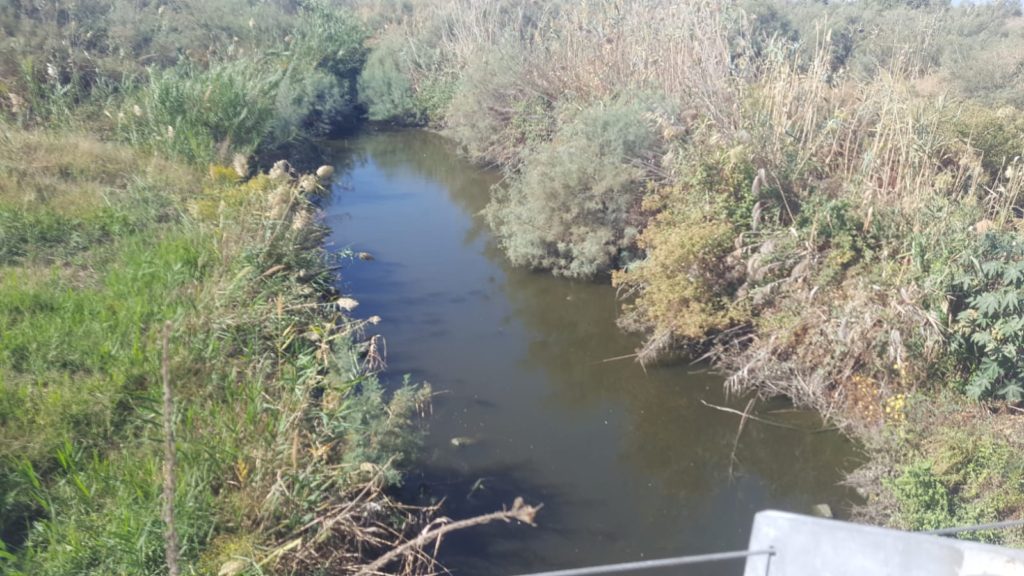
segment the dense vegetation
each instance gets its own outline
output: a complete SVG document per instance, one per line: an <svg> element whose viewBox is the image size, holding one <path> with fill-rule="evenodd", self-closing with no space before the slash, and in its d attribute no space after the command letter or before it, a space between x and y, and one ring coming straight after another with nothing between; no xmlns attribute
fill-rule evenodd
<svg viewBox="0 0 1024 576"><path fill-rule="evenodd" d="M327 182L274 161L285 147L356 121L354 86L365 55L360 21L328 4L236 1L156 3L103 0L40 2L15 0L0 6L0 369L0 570L4 574L164 574L167 569L161 499L163 450L161 368L166 365L176 401L177 481L173 501L181 571L190 574L318 573L352 569L399 542L421 515L386 496L417 439L413 421L430 392L412 385L386 396L375 376L381 361L365 331L380 319L358 320L347 314L357 303L335 292L335 259L323 249L315 199Z"/></svg>
<svg viewBox="0 0 1024 576"><path fill-rule="evenodd" d="M507 175L484 212L513 262L570 277L613 281L623 296L622 326L649 335L638 355L645 362L685 350L711 353L736 392L786 396L829 415L866 444L873 460L853 477L871 495L859 516L910 529L1022 516L1021 432L1024 260L1020 240L1024 184L1024 20L1015 1L953 6L944 1L600 0L595 2L428 0L328 2L324 0L14 1L0 5L0 435L0 569L13 574L162 573L160 352L163 326L169 321L178 450L177 512L182 562L192 573L281 573L349 570L411 530L417 515L385 496L413 442L410 422L428 391L414 386L387 397L376 382L372 340L358 342L368 324L346 314L355 303L337 295L313 200L324 182L276 161L291 147L367 119L440 128L476 160L498 165ZM995 542L1021 543L1019 531L979 535Z"/></svg>
<svg viewBox="0 0 1024 576"><path fill-rule="evenodd" d="M828 414L864 442L875 459L855 476L872 497L858 514L911 529L1024 515L1019 464L1021 379L1021 230L1024 136L1024 21L1018 1L952 5L948 1L710 1L610 0L594 2L414 0L392 4L361 3L360 10L378 33L359 81L360 96L373 119L431 124L459 141L467 154L507 173L485 213L512 262L576 278L610 278L624 297L622 325L649 335L639 355L644 362L683 350L709 352L729 374L733 392L784 395ZM1022 534L1005 532L984 537L1019 542Z"/></svg>

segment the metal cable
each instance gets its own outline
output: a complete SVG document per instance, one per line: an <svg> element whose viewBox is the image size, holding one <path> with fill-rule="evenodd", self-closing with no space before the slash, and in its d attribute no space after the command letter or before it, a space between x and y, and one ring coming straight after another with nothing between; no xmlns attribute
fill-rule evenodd
<svg viewBox="0 0 1024 576"><path fill-rule="evenodd" d="M521 576L589 576L605 574L611 574L629 571L671 567L692 564L739 559L757 555L765 555L772 556L776 551L772 548L761 550L746 550L688 556L673 558L633 562L553 571L530 574Z"/></svg>
<svg viewBox="0 0 1024 576"><path fill-rule="evenodd" d="M1002 529L1024 526L1024 520L1014 520L1001 522L960 527L955 527L921 532L924 534L937 535L954 535L959 533L983 531L985 530Z"/></svg>

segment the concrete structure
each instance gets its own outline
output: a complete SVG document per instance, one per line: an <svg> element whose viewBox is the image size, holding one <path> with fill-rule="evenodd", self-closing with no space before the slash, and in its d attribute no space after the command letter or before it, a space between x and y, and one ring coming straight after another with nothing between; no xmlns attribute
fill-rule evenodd
<svg viewBox="0 0 1024 576"><path fill-rule="evenodd" d="M748 550L774 549L774 554L751 556L747 560L744 576L1024 576L1024 551L931 535L905 532L777 511L763 511L755 516Z"/></svg>

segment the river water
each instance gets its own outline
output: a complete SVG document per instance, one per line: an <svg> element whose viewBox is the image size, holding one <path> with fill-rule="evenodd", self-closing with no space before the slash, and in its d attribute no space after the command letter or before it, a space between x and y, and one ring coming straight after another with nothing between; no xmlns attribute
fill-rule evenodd
<svg viewBox="0 0 1024 576"><path fill-rule="evenodd" d="M479 214L499 176L463 161L449 141L428 132L370 132L333 146L340 175L325 210L334 248L371 252L373 261L353 260L342 270L344 289L362 303L356 312L384 318L377 328L387 341L388 379L399 383L404 375L431 383L437 392L424 449L403 490L406 498L426 503L445 498L444 513L455 518L492 511L517 496L544 505L536 527L500 525L457 534L445 540L441 559L458 576L499 576L551 569L745 548L753 513L765 507L808 513L813 505L827 502L839 515L854 495L838 484L857 459L855 449L835 432L821 432L818 418L774 403L758 407L757 415L800 428L795 430L748 421L737 443L738 416L705 406L701 401L743 409L745 400L724 398L721 377L689 364L643 368L631 360L610 360L633 352L639 340L616 329L616 295L610 286L569 281L508 266ZM671 574L741 574L743 562L679 571Z"/></svg>

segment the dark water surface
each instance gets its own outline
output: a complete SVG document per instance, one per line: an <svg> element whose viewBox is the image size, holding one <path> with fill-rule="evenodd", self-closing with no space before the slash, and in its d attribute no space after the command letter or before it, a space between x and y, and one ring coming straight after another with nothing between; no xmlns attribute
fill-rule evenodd
<svg viewBox="0 0 1024 576"><path fill-rule="evenodd" d="M723 398L721 377L687 365L643 369L631 360L605 361L632 352L638 341L615 328L616 298L610 286L574 282L508 267L479 215L498 176L464 162L445 139L423 132L370 133L336 145L340 176L326 210L334 247L373 253L374 261L352 261L342 272L346 290L360 301L360 316L381 315L380 332L386 338L390 379L397 382L407 373L439 390L418 471L406 483L407 498L446 499L445 513L455 518L491 511L521 494L530 503L545 503L536 527L498 525L453 536L445 541L442 558L458 576L506 575L576 566L744 548L753 513L767 507L808 513L815 503L828 503L840 513L853 495L837 484L857 458L853 447L833 432L812 433L748 422L733 455L739 417L704 406L701 401L743 409L745 401ZM813 431L821 426L814 414L759 409L761 416ZM741 563L670 572L674 574L741 574Z"/></svg>

